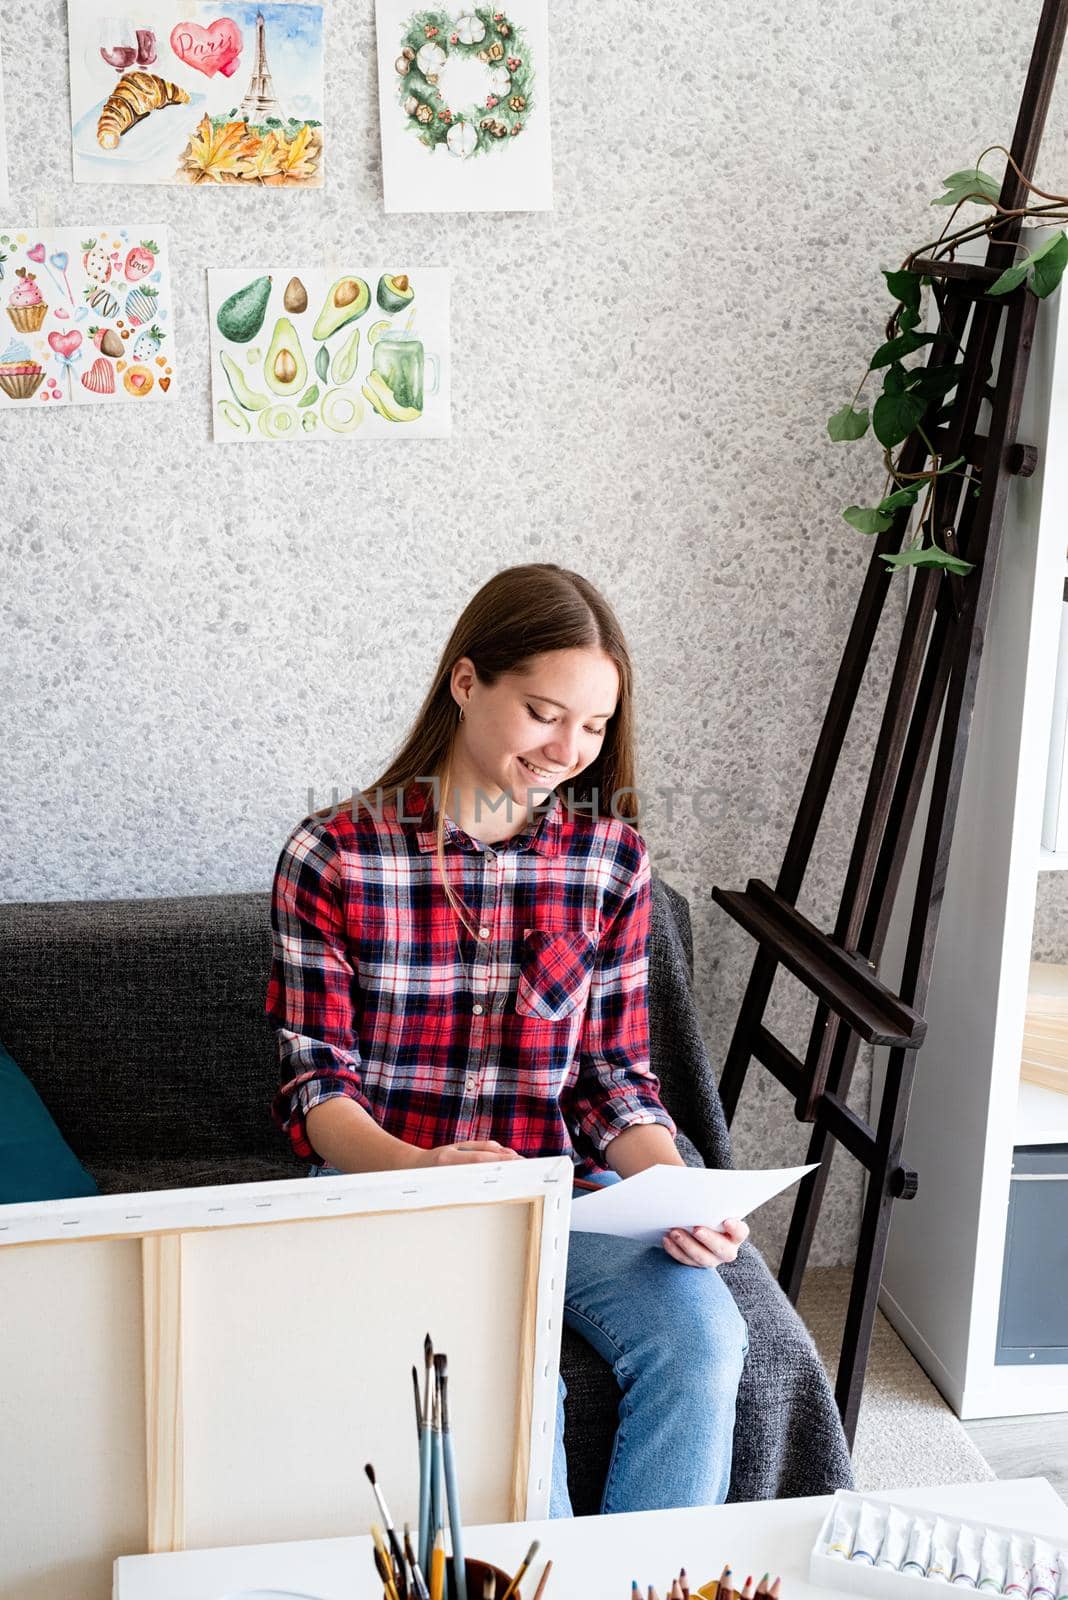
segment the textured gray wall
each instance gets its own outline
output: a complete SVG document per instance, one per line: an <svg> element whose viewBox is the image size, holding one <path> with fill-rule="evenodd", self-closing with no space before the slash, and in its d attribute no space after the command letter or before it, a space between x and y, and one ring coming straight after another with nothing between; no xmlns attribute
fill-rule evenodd
<svg viewBox="0 0 1068 1600"><path fill-rule="evenodd" d="M693 903L701 1005L714 1060L722 1059L752 951L709 900L710 887L775 875L858 589L868 545L839 520L840 507L878 487L872 451L831 446L823 419L851 393L888 307L879 273L929 233L939 178L1011 134L1039 0L945 0L939 7L763 0L676 13L623 0L555 7L553 80L556 211L545 216L384 217L381 207L370 0L328 6L327 187L304 195L71 186L64 6L1 3L14 205L3 221L32 220L38 194L52 196L57 222L165 221L170 225L183 390L164 436L158 409L109 408L3 415L0 580L4 781L0 791L0 898L120 897L262 888L309 791L368 781L385 763L415 710L449 626L476 586L505 564L556 559L599 583L620 613L637 663L642 771L648 788L711 789L706 819L654 804L646 827L655 863ZM204 264L316 263L326 245L365 258L452 266L455 437L451 441L246 451L211 446ZM751 1081L737 1130L740 1155L762 1165L801 1159L805 1140L779 1089ZM805 910L825 922L833 904L859 791L854 767L834 793ZM855 1233L858 1184L836 1173L815 1259L848 1260ZM1057 92L1041 170L1063 182L1068 130L1064 92ZM801 1044L806 1007L784 986L779 1005L786 1033ZM761 1214L759 1237L773 1245L785 1207Z"/></svg>

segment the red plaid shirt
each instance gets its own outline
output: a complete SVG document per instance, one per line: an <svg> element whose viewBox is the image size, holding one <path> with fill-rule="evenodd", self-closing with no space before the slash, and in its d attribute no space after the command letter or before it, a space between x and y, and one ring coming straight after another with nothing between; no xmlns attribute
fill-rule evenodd
<svg viewBox="0 0 1068 1600"><path fill-rule="evenodd" d="M650 1068L647 988L651 906L650 866L643 838L623 820L567 813L555 794L518 835L488 847L446 818L444 848L448 880L476 920L477 938L458 923L442 889L435 846L433 788L414 784L405 791L400 811L392 799L343 810L333 821L308 817L290 833L277 864L272 897L273 960L266 1009L276 1037L283 1082L271 1110L299 1157L318 1159L306 1135L309 1109L333 1096L351 1096L390 1134L420 1148L491 1137L527 1157L568 1153L581 1166L598 1167L613 1136L638 1123L676 1127L658 1098L658 1081Z"/></svg>

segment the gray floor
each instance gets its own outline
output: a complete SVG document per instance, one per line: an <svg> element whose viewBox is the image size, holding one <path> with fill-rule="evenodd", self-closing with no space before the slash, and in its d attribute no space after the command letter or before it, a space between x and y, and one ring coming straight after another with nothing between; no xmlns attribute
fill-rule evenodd
<svg viewBox="0 0 1068 1600"><path fill-rule="evenodd" d="M1064 1500L1068 1501L1068 1413L1018 1418L1000 1418L966 1422L963 1427L999 1478L1040 1476L1047 1478Z"/></svg>

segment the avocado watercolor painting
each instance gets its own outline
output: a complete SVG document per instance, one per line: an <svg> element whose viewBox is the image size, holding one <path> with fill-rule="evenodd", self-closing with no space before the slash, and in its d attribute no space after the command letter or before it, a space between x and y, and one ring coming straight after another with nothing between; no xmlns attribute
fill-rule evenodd
<svg viewBox="0 0 1068 1600"><path fill-rule="evenodd" d="M448 436L451 431L449 388L449 275L442 267L403 271L361 266L338 272L291 266L208 270L212 363L213 436L216 443L302 443Z"/></svg>

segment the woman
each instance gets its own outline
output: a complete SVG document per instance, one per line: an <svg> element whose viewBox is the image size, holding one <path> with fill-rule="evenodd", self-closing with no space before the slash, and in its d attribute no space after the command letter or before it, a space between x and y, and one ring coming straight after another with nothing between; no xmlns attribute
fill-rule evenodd
<svg viewBox="0 0 1068 1600"><path fill-rule="evenodd" d="M285 1080L272 1109L298 1155L318 1163L312 1170L350 1172L510 1160L570 1153L582 1176L614 1182L657 1164L682 1165L649 1062L647 987L651 892L648 851L636 827L631 663L618 622L602 596L583 577L553 564L530 564L501 571L474 596L455 625L413 729L387 771L347 807L307 817L286 840L276 871L273 898L274 959L267 1004ZM623 1239L572 1233L565 1295L566 1321L611 1364L622 1392L619 1425L602 1501L603 1512L722 1503L728 1490L737 1385L747 1349L746 1326L714 1268L733 1259L749 1230L734 1220L721 1231L679 1227L654 1248ZM550 1515L570 1516L560 1381Z"/></svg>

